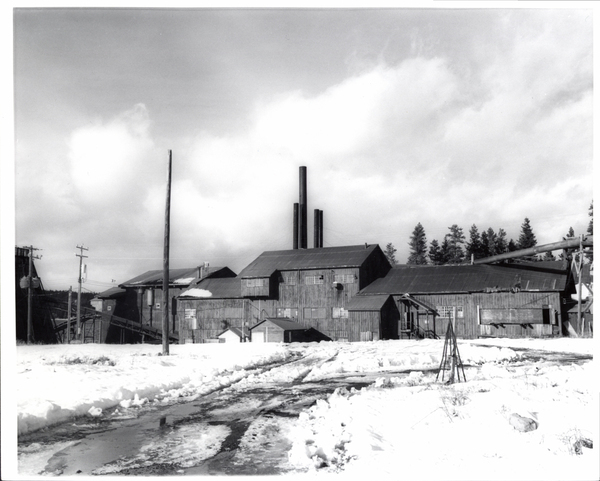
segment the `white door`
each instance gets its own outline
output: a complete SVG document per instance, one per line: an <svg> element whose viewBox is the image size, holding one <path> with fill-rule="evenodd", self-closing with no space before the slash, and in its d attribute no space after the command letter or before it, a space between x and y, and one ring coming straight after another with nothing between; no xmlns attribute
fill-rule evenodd
<svg viewBox="0 0 600 481"><path fill-rule="evenodd" d="M252 333L251 341L254 342L260 343L264 343L265 341L265 332L263 331L257 331Z"/></svg>

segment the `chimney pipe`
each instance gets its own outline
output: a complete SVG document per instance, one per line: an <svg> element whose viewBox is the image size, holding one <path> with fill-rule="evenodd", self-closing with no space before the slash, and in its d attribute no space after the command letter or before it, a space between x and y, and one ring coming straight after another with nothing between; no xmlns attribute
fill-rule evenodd
<svg viewBox="0 0 600 481"><path fill-rule="evenodd" d="M319 210L319 247L322 248L323 246L323 210Z"/></svg>
<svg viewBox="0 0 600 481"><path fill-rule="evenodd" d="M299 219L299 204L294 202L293 207L293 249L298 249L298 241L299 235L298 231L299 227L298 225Z"/></svg>
<svg viewBox="0 0 600 481"><path fill-rule="evenodd" d="M320 236L319 229L319 209L314 209L314 230L313 234L314 240L313 245L314 243L314 248L318 248L322 246L319 245Z"/></svg>
<svg viewBox="0 0 600 481"><path fill-rule="evenodd" d="M307 170L306 166L301 166L299 170L299 210L300 208L299 217L299 247L303 249L307 249L307 174Z"/></svg>

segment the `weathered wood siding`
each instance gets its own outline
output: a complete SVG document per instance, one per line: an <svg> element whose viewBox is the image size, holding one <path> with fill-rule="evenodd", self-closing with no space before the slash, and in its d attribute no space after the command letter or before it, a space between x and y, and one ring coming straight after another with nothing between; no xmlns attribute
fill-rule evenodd
<svg viewBox="0 0 600 481"><path fill-rule="evenodd" d="M219 334L229 327L242 328L250 318L251 302L243 299L179 299L178 304L177 319L178 317L180 343L191 342L198 343L216 339Z"/></svg>
<svg viewBox="0 0 600 481"><path fill-rule="evenodd" d="M548 327L534 327L505 324L505 327L496 327L484 324L480 327L478 319L478 309L487 309L506 310L506 323L510 322L509 309L531 309L539 311L541 317L542 309L547 308L552 312L558 326L562 325L560 292L498 292L496 293L449 294L415 295L413 297L437 308L441 307L454 308L451 312L456 312L456 317L454 321L454 329L457 337L468 339L474 339L481 336L540 337L557 334L553 328L553 321L551 320ZM435 331L438 336L443 337L446 331L449 317L437 316L435 324ZM535 324L531 326L548 326L545 324ZM459 312L462 307L462 316Z"/></svg>
<svg viewBox="0 0 600 481"><path fill-rule="evenodd" d="M278 295L276 299L265 299L260 301L260 312L263 317L286 317L298 322L305 327L313 327L334 340L346 339L348 331L348 318L337 316L341 309L345 309L347 303L359 290L359 268L345 268L343 269L328 269L289 271L282 271L279 280ZM254 305L259 306L255 300ZM337 281L339 285L333 285Z"/></svg>
<svg viewBox="0 0 600 481"><path fill-rule="evenodd" d="M278 326L275 325L267 321L259 326L255 327L251 332L251 338L254 343L258 335L264 336L264 342L284 342L284 330Z"/></svg>
<svg viewBox="0 0 600 481"><path fill-rule="evenodd" d="M348 341L353 342L379 340L380 338L380 331L381 313L378 311L351 311L348 326Z"/></svg>
<svg viewBox="0 0 600 481"><path fill-rule="evenodd" d="M241 296L250 298L269 297L272 292L271 284L274 280L268 276L263 278L248 278L242 279L241 284Z"/></svg>

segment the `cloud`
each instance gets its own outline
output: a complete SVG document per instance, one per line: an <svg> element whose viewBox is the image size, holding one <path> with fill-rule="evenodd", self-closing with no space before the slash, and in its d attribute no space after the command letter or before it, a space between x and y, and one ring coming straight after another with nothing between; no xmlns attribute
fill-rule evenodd
<svg viewBox="0 0 600 481"><path fill-rule="evenodd" d="M325 246L394 242L400 262L406 260L410 234L419 221L424 227L429 241L443 238L451 224L459 224L466 234L473 223L481 230L503 228L515 239L525 216L530 218L539 243L554 242L572 226L578 234L588 225L587 209L592 197L592 88L591 27L580 12L564 17L551 12L535 18L520 13L503 15L485 44L470 51L439 48L443 43L422 39L433 48L414 49L412 55L395 63L366 64L322 91L295 90L279 92L256 103L252 115L227 132L221 118L217 130L198 130L194 136L166 136L158 131L150 110L138 103L109 118L92 120L67 135L66 154L32 172L26 159L17 172L18 227L25 231L45 221L48 225L40 242L58 242L56 226L69 242L69 254L76 242L90 245L90 263L100 279L116 278L120 281L161 265L167 152L160 144L168 142L173 151L173 178L171 206L172 267L190 267L205 261L239 271L263 251L292 248L292 204L298 201L298 166L308 166L309 240L314 207L324 210ZM187 119L184 132L193 131L194 120ZM22 158L35 157L20 147Z"/></svg>
<svg viewBox="0 0 600 481"><path fill-rule="evenodd" d="M75 130L69 139L69 157L71 164L71 174L74 186L83 201L90 204L108 206L126 202L150 185L157 181L152 178L156 173L156 148L150 136L150 123L148 111L143 104L138 104L107 122L97 121L92 124Z"/></svg>

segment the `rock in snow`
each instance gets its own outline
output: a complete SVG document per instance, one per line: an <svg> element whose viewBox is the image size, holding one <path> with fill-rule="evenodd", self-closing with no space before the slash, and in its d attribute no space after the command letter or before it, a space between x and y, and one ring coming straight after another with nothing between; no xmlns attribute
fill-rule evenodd
<svg viewBox="0 0 600 481"><path fill-rule="evenodd" d="M509 423L517 430L523 432L527 432L535 430L538 428L538 424L534 419L522 416L518 414L514 413L510 416Z"/></svg>

